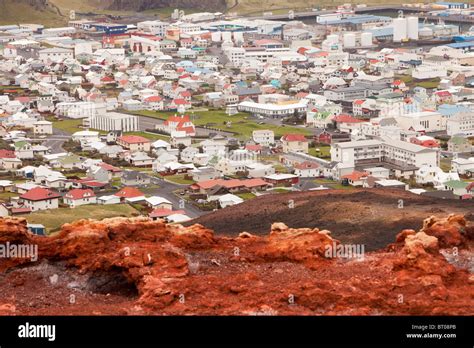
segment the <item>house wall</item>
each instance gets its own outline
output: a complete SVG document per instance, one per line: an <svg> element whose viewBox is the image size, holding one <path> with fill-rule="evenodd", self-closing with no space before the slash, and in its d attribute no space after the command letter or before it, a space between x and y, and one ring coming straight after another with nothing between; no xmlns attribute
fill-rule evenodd
<svg viewBox="0 0 474 348"><path fill-rule="evenodd" d="M58 197L53 199L44 200L38 201L34 201L24 200L24 205L29 208L33 211L44 210L53 209L57 209L59 206L59 201Z"/></svg>
<svg viewBox="0 0 474 348"><path fill-rule="evenodd" d="M97 202L97 197L95 196L91 197L88 197L80 199L75 199L77 200L72 199L64 198L64 203L68 205L73 208L78 206L90 204L96 204Z"/></svg>

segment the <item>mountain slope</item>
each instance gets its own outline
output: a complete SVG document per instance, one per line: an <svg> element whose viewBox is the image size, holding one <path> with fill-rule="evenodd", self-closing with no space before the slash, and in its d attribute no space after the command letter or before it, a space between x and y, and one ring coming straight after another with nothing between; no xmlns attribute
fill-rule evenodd
<svg viewBox="0 0 474 348"><path fill-rule="evenodd" d="M49 26L58 25L62 25L65 23L65 19L61 14L60 10L52 4L49 4L47 0L0 0L0 24L14 24L30 22L34 22L44 24Z"/></svg>

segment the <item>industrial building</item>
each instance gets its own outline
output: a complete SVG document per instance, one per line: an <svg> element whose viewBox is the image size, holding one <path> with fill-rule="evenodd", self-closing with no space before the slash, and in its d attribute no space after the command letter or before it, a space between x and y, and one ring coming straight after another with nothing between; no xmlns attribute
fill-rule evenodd
<svg viewBox="0 0 474 348"><path fill-rule="evenodd" d="M89 125L91 128L106 131L114 131L131 132L139 130L139 124L138 117L133 115L126 114L114 112L108 112L108 113L91 116L89 120Z"/></svg>

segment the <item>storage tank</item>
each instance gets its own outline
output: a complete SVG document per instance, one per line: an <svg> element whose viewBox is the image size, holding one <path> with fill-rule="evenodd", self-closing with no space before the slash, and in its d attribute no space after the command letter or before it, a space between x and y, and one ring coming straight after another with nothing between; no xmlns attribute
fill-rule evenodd
<svg viewBox="0 0 474 348"><path fill-rule="evenodd" d="M400 42L407 39L407 19L405 18L395 18L393 21L393 41L396 42Z"/></svg>
<svg viewBox="0 0 474 348"><path fill-rule="evenodd" d="M328 42L333 43L338 43L339 41L339 36L334 34L330 34L332 35L328 35L326 39L327 39Z"/></svg>
<svg viewBox="0 0 474 348"><path fill-rule="evenodd" d="M410 40L418 40L419 34L419 24L418 17L413 17L413 16L407 18L407 35Z"/></svg>
<svg viewBox="0 0 474 348"><path fill-rule="evenodd" d="M232 33L230 32L222 32L222 41L231 41L232 39Z"/></svg>
<svg viewBox="0 0 474 348"><path fill-rule="evenodd" d="M244 42L244 36L243 32L235 32L233 33L234 41L235 42Z"/></svg>
<svg viewBox="0 0 474 348"><path fill-rule="evenodd" d="M373 36L371 32L363 32L361 35L361 46L364 47L372 46L373 42Z"/></svg>
<svg viewBox="0 0 474 348"><path fill-rule="evenodd" d="M343 44L344 48L351 48L355 47L356 43L356 38L354 33L345 33L343 37Z"/></svg>
<svg viewBox="0 0 474 348"><path fill-rule="evenodd" d="M220 42L222 38L221 33L222 32L212 32L211 34L211 38L212 42Z"/></svg>

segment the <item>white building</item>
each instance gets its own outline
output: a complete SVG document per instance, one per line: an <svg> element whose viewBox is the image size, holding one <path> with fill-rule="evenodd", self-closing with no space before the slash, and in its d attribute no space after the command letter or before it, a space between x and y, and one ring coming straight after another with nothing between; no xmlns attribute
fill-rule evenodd
<svg viewBox="0 0 474 348"><path fill-rule="evenodd" d="M90 189L72 189L64 195L63 199L64 203L68 205L72 208L83 205L92 204L97 204L97 198L94 192Z"/></svg>
<svg viewBox="0 0 474 348"><path fill-rule="evenodd" d="M49 61L54 62L61 62L69 58L73 58L73 50L61 48L57 47L58 48L49 48L41 50L38 52L40 60L45 63Z"/></svg>
<svg viewBox="0 0 474 348"><path fill-rule="evenodd" d="M474 157L471 157L467 159L463 158L456 158L451 161L451 168L454 172L455 171L461 175L465 175L471 178L474 174Z"/></svg>
<svg viewBox="0 0 474 348"><path fill-rule="evenodd" d="M33 124L34 128L33 129L35 135L48 135L53 134L53 123L45 120L41 120L43 121L38 121Z"/></svg>
<svg viewBox="0 0 474 348"><path fill-rule="evenodd" d="M107 131L112 131L133 132L139 130L139 120L138 116L114 112L107 112L109 113L101 114L90 117L89 122L89 126L94 129L97 129Z"/></svg>
<svg viewBox="0 0 474 348"><path fill-rule="evenodd" d="M276 118L280 118L292 115L296 112L298 113L302 113L306 112L307 104L307 100L303 100L298 102L293 103L277 104L269 104L259 103L248 101L242 102L238 104L238 110L241 112L248 112L253 114Z"/></svg>
<svg viewBox="0 0 474 348"><path fill-rule="evenodd" d="M166 29L169 27L170 23L164 22L157 20L155 21L148 21L138 22L137 25L137 30L145 32L150 33L157 36L164 37L166 33Z"/></svg>
<svg viewBox="0 0 474 348"><path fill-rule="evenodd" d="M268 146L275 143L274 134L275 133L271 130L254 130L252 133L252 138L254 142L263 146Z"/></svg>
<svg viewBox="0 0 474 348"><path fill-rule="evenodd" d="M414 174L414 171L424 165L433 166L438 166L439 162L439 154L438 149L433 149L402 141L386 138L382 138L379 140L365 140L337 143L331 144L331 160L353 167L359 166L367 166L372 167L376 164L385 165L394 170L396 176L404 176Z"/></svg>
<svg viewBox="0 0 474 348"><path fill-rule="evenodd" d="M448 119L446 127L448 135L452 136L458 134L462 134L466 136L474 136L474 113L458 113Z"/></svg>
<svg viewBox="0 0 474 348"><path fill-rule="evenodd" d="M397 117L396 118L398 125L404 130L416 130L414 131L422 130L427 132L431 132L442 131L446 129L446 123L440 113L432 111L422 111L413 113L403 114Z"/></svg>
<svg viewBox="0 0 474 348"><path fill-rule="evenodd" d="M81 102L61 102L56 105L55 115L60 116L77 119L82 118L89 118L96 115L98 113L104 113L106 110L106 105L98 104L91 102L79 101Z"/></svg>

